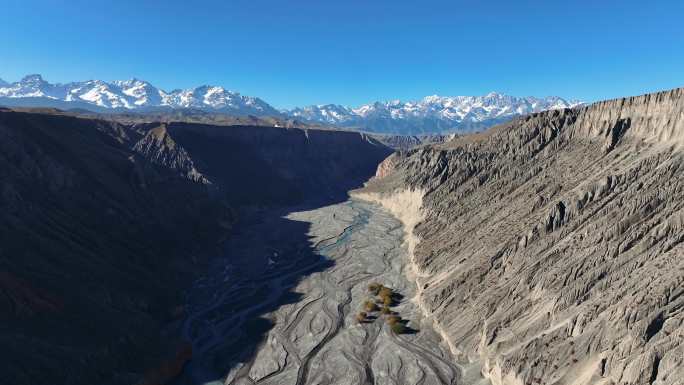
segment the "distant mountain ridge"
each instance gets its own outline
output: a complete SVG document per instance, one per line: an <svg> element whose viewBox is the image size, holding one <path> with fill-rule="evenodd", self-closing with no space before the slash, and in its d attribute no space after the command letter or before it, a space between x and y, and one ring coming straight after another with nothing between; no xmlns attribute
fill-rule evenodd
<svg viewBox="0 0 684 385"><path fill-rule="evenodd" d="M508 120L513 117L547 110L571 108L584 104L578 101L570 101L554 96L542 98L530 97L516 97L493 92L483 96L457 96L453 97L429 96L417 101L404 102L400 101L377 102L356 108L351 108L338 105L320 105L294 109L288 113L295 118L337 125L364 128L372 132L387 133L396 133L412 135L421 134L430 134L460 131L469 131L486 127Z"/></svg>
<svg viewBox="0 0 684 385"><path fill-rule="evenodd" d="M144 80L135 79L107 82L100 80L92 80L62 84L52 84L44 80L41 75L27 75L18 82L8 83L0 79L0 105L28 107L52 107L66 109L82 108L97 112L128 111L146 112L162 110L194 109L207 112L243 116L249 115L258 116L287 117L310 122L371 132L408 135L435 134L470 131L482 129L509 120L513 117L546 110L571 108L584 104L574 100L569 101L556 96L540 98L534 97L516 97L493 92L483 96L462 96L448 97L433 95L417 101L404 102L399 100L369 103L356 108L333 104L315 105L287 110L278 110L260 98L242 95L219 86L206 85L184 90L165 91Z"/></svg>
<svg viewBox="0 0 684 385"><path fill-rule="evenodd" d="M143 80L136 79L108 82L97 80L59 84L52 84L44 80L41 75L27 75L20 81L0 87L0 103L16 106L23 105L22 100L31 99L30 107L43 102L45 107L71 108L86 108L99 112L110 110L146 110L162 108L177 109L193 108L213 112L241 115L272 116L281 115L277 110L259 98L246 96L218 87L207 85L184 90L164 91Z"/></svg>

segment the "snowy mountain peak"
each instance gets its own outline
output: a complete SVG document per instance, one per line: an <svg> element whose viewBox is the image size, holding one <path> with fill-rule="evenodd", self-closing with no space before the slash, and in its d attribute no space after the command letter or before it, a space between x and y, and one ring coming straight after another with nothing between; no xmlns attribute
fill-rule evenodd
<svg viewBox="0 0 684 385"><path fill-rule="evenodd" d="M224 87L207 85L186 90L176 90L168 92L158 88L146 81L135 78L108 82L100 80L92 80L62 84L51 84L44 80L41 75L35 74L23 77L19 82L12 83L0 82L0 98L9 98L13 105L21 105L21 98L39 98L39 102L31 100L30 104L35 105L41 101L44 106L91 108L95 110L119 109L132 110L147 108L195 108L213 112L218 112L237 115L277 116L281 114L261 99L241 95L235 92L227 91Z"/></svg>
<svg viewBox="0 0 684 385"><path fill-rule="evenodd" d="M2 88L0 88L0 96L8 96L21 95L27 97L52 97L52 87L43 79L41 75L35 74L24 76L19 82L11 84L7 84Z"/></svg>
<svg viewBox="0 0 684 385"><path fill-rule="evenodd" d="M135 78L132 78L128 80L116 80L112 82L112 84L122 88L145 87L153 87L149 82Z"/></svg>
<svg viewBox="0 0 684 385"><path fill-rule="evenodd" d="M205 85L188 89L178 89L168 92L158 88L146 81L135 78L108 82L100 80L92 80L62 84L52 84L44 80L41 75L34 74L23 77L19 82L9 83L0 80L0 104L15 106L38 106L64 108L84 108L96 111L121 110L179 109L188 108L233 115L286 116L302 120L383 133L404 134L446 133L481 129L517 116L550 109L572 108L583 103L552 96L543 98L529 97L518 97L492 92L482 96L447 96L431 95L418 100L404 102L400 100L378 101L352 108L336 104L314 105L290 110L278 111L261 99L230 91L221 86Z"/></svg>
<svg viewBox="0 0 684 385"><path fill-rule="evenodd" d="M567 101L559 97L548 97L544 98L526 97L522 98L493 92L480 96L457 96L451 97L435 95L427 96L420 100L404 102L397 100L370 103L356 108L350 108L332 105L314 106L299 108L289 111L290 116L300 119L344 126L357 127L374 132L412 134L439 133L480 129L506 120L512 117L550 109L571 108L581 104L581 102Z"/></svg>
<svg viewBox="0 0 684 385"><path fill-rule="evenodd" d="M41 84L46 83L40 74L30 74L25 76L21 79L20 83L25 84Z"/></svg>

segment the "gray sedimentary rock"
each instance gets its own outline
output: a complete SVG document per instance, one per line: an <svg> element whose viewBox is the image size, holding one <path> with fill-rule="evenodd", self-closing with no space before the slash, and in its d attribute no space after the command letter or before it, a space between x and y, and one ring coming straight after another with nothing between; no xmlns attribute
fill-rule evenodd
<svg viewBox="0 0 684 385"><path fill-rule="evenodd" d="M137 142L133 146L133 150L139 153L154 163L162 165L179 172L184 176L191 180L206 184L210 183L196 168L193 161L187 151L175 142L173 138L167 133L166 124L159 124L159 126L151 129Z"/></svg>
<svg viewBox="0 0 684 385"><path fill-rule="evenodd" d="M427 144L438 144L453 139L457 134L450 134L446 135L442 134L428 135L394 135L370 134L376 139L382 143L396 150L400 150L404 151L412 149L412 148Z"/></svg>
<svg viewBox="0 0 684 385"><path fill-rule="evenodd" d="M684 384L684 151L684 88L670 91L597 103L584 108L546 112L525 117L480 134L456 138L449 142L395 154L380 166L377 178L357 195L378 201L409 223L417 240L413 256L423 309L437 320L455 353L464 358L481 361L483 373L495 384Z"/></svg>

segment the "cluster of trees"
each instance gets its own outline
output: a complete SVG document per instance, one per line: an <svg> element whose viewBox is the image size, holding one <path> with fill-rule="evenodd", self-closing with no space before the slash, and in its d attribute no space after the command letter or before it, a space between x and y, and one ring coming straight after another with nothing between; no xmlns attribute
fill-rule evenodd
<svg viewBox="0 0 684 385"><path fill-rule="evenodd" d="M396 305L399 301L401 296L390 288L378 283L371 283L368 287L368 292L377 297L375 300L371 299L364 301L363 306L363 310L357 314L357 321L361 323L368 322L373 322L374 318L370 318L369 313L380 312L385 318L386 322L394 333L399 334L405 333L408 329L406 326L407 321L402 319L397 312L392 311L390 307Z"/></svg>
<svg viewBox="0 0 684 385"><path fill-rule="evenodd" d="M405 324L400 316L396 315L392 315L388 317L387 317L386 321L390 327L392 331L396 334L401 334L406 332L407 330Z"/></svg>

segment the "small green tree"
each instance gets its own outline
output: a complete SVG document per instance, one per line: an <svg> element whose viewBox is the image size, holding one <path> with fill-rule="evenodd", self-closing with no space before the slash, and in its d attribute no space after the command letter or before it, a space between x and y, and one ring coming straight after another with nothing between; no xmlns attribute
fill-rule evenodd
<svg viewBox="0 0 684 385"><path fill-rule="evenodd" d="M373 312L378 310L378 307L376 303L375 303L371 300L366 300L364 303L364 307L365 311L369 312Z"/></svg>
<svg viewBox="0 0 684 385"><path fill-rule="evenodd" d="M379 292L383 286L380 284L376 282L369 284L368 289L369 293L370 293L373 295L378 295Z"/></svg>
<svg viewBox="0 0 684 385"><path fill-rule="evenodd" d="M391 329L394 334L402 334L406 332L407 330L406 326L402 323L401 322L397 322L391 325L390 324Z"/></svg>
<svg viewBox="0 0 684 385"><path fill-rule="evenodd" d="M381 298L387 297L392 298L394 295L393 289L386 287L383 286L379 291L378 294Z"/></svg>

